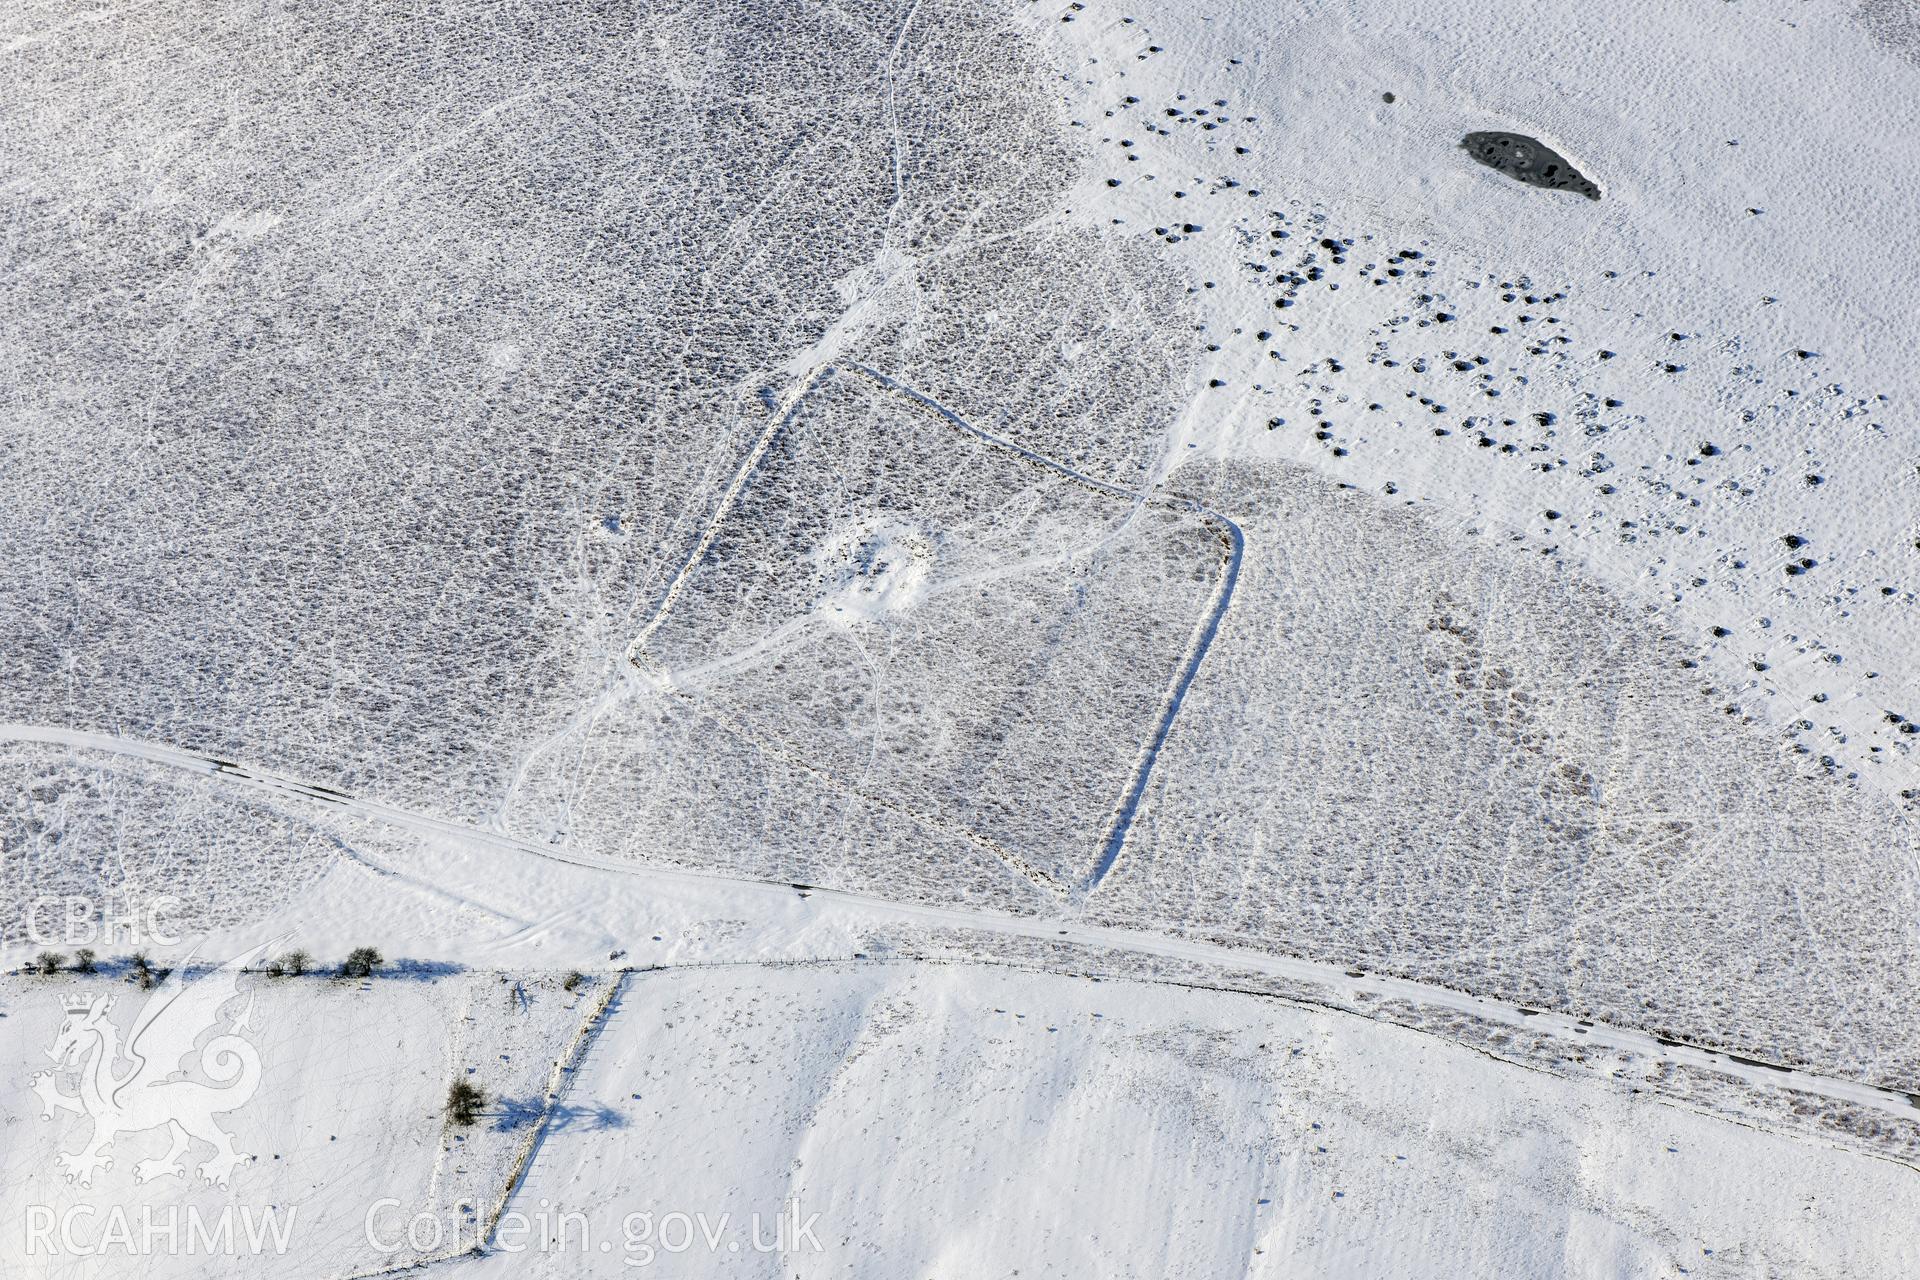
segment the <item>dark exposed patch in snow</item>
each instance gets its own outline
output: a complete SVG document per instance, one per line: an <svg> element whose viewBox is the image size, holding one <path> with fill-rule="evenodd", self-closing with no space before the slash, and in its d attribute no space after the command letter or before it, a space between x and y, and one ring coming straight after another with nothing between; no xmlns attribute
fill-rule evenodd
<svg viewBox="0 0 1920 1280"><path fill-rule="evenodd" d="M1465 136L1461 145L1477 162L1524 183L1549 189L1573 191L1597 201L1601 196L1600 187L1577 170L1570 161L1536 139L1524 135L1500 132L1473 132Z"/></svg>

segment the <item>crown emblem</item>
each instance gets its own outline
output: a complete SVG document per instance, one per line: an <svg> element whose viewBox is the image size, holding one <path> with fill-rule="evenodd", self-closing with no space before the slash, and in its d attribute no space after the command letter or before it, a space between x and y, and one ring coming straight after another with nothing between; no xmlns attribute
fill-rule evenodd
<svg viewBox="0 0 1920 1280"><path fill-rule="evenodd" d="M63 996L63 1008L70 1013L85 1013L91 1010L91 996L87 994Z"/></svg>

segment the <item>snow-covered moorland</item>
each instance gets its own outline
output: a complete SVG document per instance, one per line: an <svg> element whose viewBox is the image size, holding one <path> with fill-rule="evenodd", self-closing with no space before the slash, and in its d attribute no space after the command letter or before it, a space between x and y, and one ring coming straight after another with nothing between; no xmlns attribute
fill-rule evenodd
<svg viewBox="0 0 1920 1280"><path fill-rule="evenodd" d="M7 1276L736 1275L1910 1276L1920 1161L1920 773L1917 134L1920 19L1880 1L1172 4L797 0L747 5L480 0L421 6L25 0L0 16L0 1067L0 1256Z"/></svg>

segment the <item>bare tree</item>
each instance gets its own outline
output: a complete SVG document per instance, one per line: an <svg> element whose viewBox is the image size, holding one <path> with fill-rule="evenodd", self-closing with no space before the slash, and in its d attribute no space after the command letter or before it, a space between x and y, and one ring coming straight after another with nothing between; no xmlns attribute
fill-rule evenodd
<svg viewBox="0 0 1920 1280"><path fill-rule="evenodd" d="M486 1104L487 1098L483 1089L464 1078L456 1078L450 1085L447 1097L446 1110L448 1118L454 1125L470 1126L476 1120L479 1110Z"/></svg>

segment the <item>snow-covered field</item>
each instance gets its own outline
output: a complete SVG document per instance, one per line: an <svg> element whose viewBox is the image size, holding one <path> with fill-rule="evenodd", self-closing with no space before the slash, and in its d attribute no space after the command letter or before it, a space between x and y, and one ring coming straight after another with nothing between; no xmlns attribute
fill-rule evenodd
<svg viewBox="0 0 1920 1280"><path fill-rule="evenodd" d="M164 1130L117 1137L97 1170L81 1170L63 1157L87 1149L88 1118L56 1109L51 1120L31 1077L49 1066L39 1051L54 1042L64 1011L35 978L8 977L4 991L9 1034L19 1042L0 1091L0 1123L7 1127L7 1166L0 1192L10 1229L0 1243L0 1260L9 1275L194 1277L208 1274L345 1275L414 1260L435 1250L382 1251L368 1237L367 1220L376 1199L392 1195L465 1230L494 1208L544 1106L551 1068L597 997L591 986L565 993L558 980L464 970L450 965L385 980L378 988L319 975L267 981L252 990L249 1037L260 1060L258 1091L225 1124L241 1164L228 1175L208 1168L214 1157L196 1130L176 1173L166 1171L171 1144ZM450 1071L480 1071L501 1103L498 1122L455 1135L439 1114ZM139 1005L140 989L104 977L73 988L112 995L117 1005ZM226 1214L231 1214L232 1248L194 1247L193 1214L216 1242ZM173 1247L155 1247L154 1225L178 1224Z"/></svg>
<svg viewBox="0 0 1920 1280"><path fill-rule="evenodd" d="M532 1220L523 1249L448 1269L457 1276L612 1276L647 1262L664 1274L815 1275L1289 1276L1898 1274L1920 1263L1904 1221L1917 1192L1909 1171L1532 1074L1416 1033L1236 996L957 966L726 968L636 975L570 1089L568 1105L618 1117L557 1134L512 1203ZM1880 1206L1879 1225L1858 1231L1838 1220L1845 1200ZM674 1214L699 1214L689 1247ZM762 1243L781 1242L784 1253L753 1250L754 1214Z"/></svg>
<svg viewBox="0 0 1920 1280"><path fill-rule="evenodd" d="M1884 0L1182 4L778 0L756 5L22 0L0 24L0 1270L11 1276L729 1275L806 1276L1911 1276L1920 1172L1920 603L1919 16ZM151 1225L189 1213L240 1235L223 1249ZM485 1095L463 1123L453 1084Z"/></svg>

